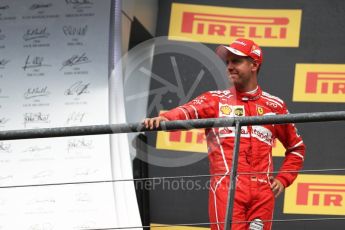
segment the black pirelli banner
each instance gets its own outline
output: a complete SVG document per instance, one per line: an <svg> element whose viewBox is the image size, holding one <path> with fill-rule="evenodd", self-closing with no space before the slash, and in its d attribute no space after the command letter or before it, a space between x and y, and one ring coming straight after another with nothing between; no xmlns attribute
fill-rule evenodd
<svg viewBox="0 0 345 230"><path fill-rule="evenodd" d="M166 0L159 2L159 11L156 37L164 36L165 41L175 47L164 51L161 47L156 48L153 62L151 90L164 89L158 98L152 95L149 102L148 110L149 116L156 116L162 111L171 109L192 99L206 91L226 88L223 77L214 70L219 67L213 55L210 61L205 61L202 56L194 53L193 49L183 48L200 44L208 48L211 55L219 44L227 45L238 38L248 38L254 40L262 47L264 59L258 78L261 89L283 99L291 113L336 111L345 109L345 25L345 2L341 0L332 1L332 4L322 0L312 1L304 0L298 1L271 0L257 1L213 1L193 0L178 1ZM281 196L276 199L274 220L292 219L345 218L345 171L328 169L343 169L345 160L345 145L344 138L345 122L324 122L322 123L305 123L297 124L297 128L307 147L304 170L327 170L301 173L294 183ZM195 178L179 178L162 180L150 186L150 215L152 224L187 224L208 222L208 208L209 176ZM149 133L149 177L196 175L209 174L206 140L202 130ZM345 220L337 221L311 221L273 222L273 229L287 230L292 229L344 229ZM278 140L273 147L274 167L278 170L284 158L285 149ZM158 101L159 106L152 110L152 104ZM181 85L183 91L176 90ZM208 228L208 225L198 226Z"/></svg>

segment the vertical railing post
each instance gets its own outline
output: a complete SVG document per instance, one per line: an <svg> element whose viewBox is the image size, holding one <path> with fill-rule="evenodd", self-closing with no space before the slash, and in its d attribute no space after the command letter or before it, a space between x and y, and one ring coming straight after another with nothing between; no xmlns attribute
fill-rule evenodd
<svg viewBox="0 0 345 230"><path fill-rule="evenodd" d="M230 187L228 193L228 198L226 216L224 229L227 230L231 230L234 201L235 192L236 184L237 171L238 161L239 149L241 133L241 125L239 121L236 121L235 128L235 136L233 154L232 161L232 165L230 173Z"/></svg>

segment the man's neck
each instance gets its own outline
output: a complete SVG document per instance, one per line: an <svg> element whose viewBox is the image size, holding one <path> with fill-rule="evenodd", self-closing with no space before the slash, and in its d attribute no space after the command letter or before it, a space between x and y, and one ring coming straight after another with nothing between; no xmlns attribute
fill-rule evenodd
<svg viewBox="0 0 345 230"><path fill-rule="evenodd" d="M255 94L257 92L258 88L258 86L255 86L257 87L253 90L245 92L245 93L250 94Z"/></svg>
<svg viewBox="0 0 345 230"><path fill-rule="evenodd" d="M245 93L254 94L256 93L258 89L258 85L256 83L255 85L247 87L242 87L244 88L235 85L235 87L238 92Z"/></svg>

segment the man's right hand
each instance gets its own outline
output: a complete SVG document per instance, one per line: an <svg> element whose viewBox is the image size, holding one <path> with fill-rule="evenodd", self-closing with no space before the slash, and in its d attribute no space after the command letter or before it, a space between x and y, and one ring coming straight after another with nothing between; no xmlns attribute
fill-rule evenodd
<svg viewBox="0 0 345 230"><path fill-rule="evenodd" d="M160 122L163 121L169 121L168 119L162 116L157 116L159 117L149 118L144 119L143 123L145 127L146 128L153 129L154 127L157 128L160 126Z"/></svg>

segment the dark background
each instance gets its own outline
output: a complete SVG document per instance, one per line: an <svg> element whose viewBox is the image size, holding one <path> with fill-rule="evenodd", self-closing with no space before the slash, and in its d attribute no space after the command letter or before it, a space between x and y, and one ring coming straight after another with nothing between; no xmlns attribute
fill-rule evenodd
<svg viewBox="0 0 345 230"><path fill-rule="evenodd" d="M341 64L345 64L345 1L341 0L298 0L292 1L278 0L245 1L211 0L189 0L179 1L165 0L159 2L159 8L157 30L156 36L167 36L169 28L171 4L174 2L218 6L257 9L302 9L302 15L300 39L299 48L291 48L263 47L264 63L259 76L259 83L263 90L279 97L285 101L291 113L332 111L345 110L345 103L314 103L292 102L292 96L296 63ZM150 211L151 223L170 224L208 222L208 190L202 190L182 191L158 187L150 191ZM307 147L306 157L304 169L320 169L345 168L345 137L344 133L345 127L344 122L328 122L326 123L306 123L297 125L299 132L302 136ZM152 72L173 83L175 79L169 59L171 55L175 56L184 77L184 84L188 87L191 83L187 76L196 76L200 70L200 63L177 54L160 54L154 59ZM149 177L174 176L208 174L208 158L184 167L161 167L149 164ZM344 229L345 223L343 219L336 221L315 221L277 222L273 223L273 229L339 229ZM274 219L309 218L340 217L345 216L324 216L283 214L283 194L276 201ZM179 105L179 98L173 94L163 95L161 102L163 109L167 110ZM167 155L196 154L184 152L164 151L149 148L149 154ZM206 81L193 95L194 97L205 91L217 88L216 84ZM155 134L147 133L149 146L156 146ZM279 168L282 158L278 157L274 159L275 169ZM344 171L324 173L328 175L344 175ZM152 80L151 89L159 88L159 83ZM196 178L203 184L207 182L207 177ZM214 44L204 44L213 50L218 46ZM156 116L158 111L152 111L150 116Z"/></svg>

